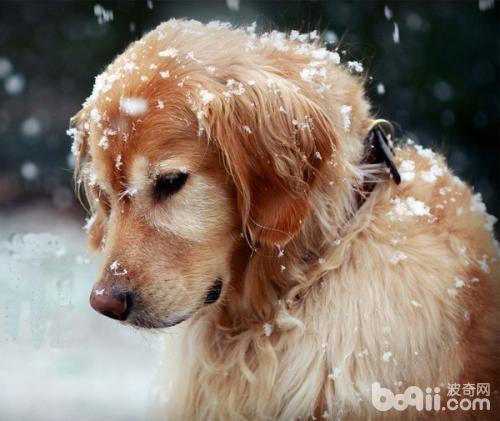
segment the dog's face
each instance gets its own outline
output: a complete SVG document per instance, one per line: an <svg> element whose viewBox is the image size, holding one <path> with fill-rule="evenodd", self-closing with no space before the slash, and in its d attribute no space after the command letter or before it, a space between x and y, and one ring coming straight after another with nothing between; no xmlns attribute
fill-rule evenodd
<svg viewBox="0 0 500 421"><path fill-rule="evenodd" d="M250 252L244 240L255 246L276 250L294 238L306 220L312 203L311 194L318 186L347 181L345 156L350 155L348 136L359 137L364 130L361 116L368 114L359 84L339 67L325 50L316 51L291 41L275 50L273 38L254 45L254 38L244 32L190 22L172 21L159 27L131 46L98 77L93 92L73 121L74 149L77 156L77 174L83 182L94 214L88 224L92 247L103 250L104 260L101 274L91 294L91 305L103 314L143 327L166 327L181 321L225 295L235 276L242 278ZM306 78L302 73L312 60L323 69ZM347 104L351 113L348 134L340 110ZM279 262L270 259L265 277L274 278L273 270L281 268ZM343 88L334 95L327 95L327 81ZM343 123L345 143L337 141Z"/></svg>
<svg viewBox="0 0 500 421"><path fill-rule="evenodd" d="M102 272L91 294L91 303L95 309L109 316L143 327L165 327L181 322L200 308L217 300L223 285L230 277L231 251L240 231L235 205L233 187L213 146L198 137L193 124L157 107L144 114L141 119L123 113L118 102L118 109L113 109L113 103L106 108L106 115L115 115L108 123L91 121L88 142L91 159L84 170L90 178L91 197L96 201L98 220L90 226L89 233L94 245L102 247L104 258ZM136 100L138 107L143 99L129 99L130 105Z"/></svg>

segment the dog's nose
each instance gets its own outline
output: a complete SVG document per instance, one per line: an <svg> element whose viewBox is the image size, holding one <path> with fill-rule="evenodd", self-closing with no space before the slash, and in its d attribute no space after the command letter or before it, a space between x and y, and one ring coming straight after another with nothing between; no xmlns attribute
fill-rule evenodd
<svg viewBox="0 0 500 421"><path fill-rule="evenodd" d="M90 296L90 305L98 312L108 317L119 320L125 320L130 311L132 302L131 297L131 293L125 292L117 292L103 288L95 287Z"/></svg>

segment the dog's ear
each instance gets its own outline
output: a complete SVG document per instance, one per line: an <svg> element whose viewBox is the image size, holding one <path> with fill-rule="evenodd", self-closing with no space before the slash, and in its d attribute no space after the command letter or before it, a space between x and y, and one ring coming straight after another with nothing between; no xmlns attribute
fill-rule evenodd
<svg viewBox="0 0 500 421"><path fill-rule="evenodd" d="M89 246L92 250L97 250L102 246L105 230L105 224L106 216L103 208L96 199L95 183L93 165L89 156L88 135L87 112L83 109L70 119L70 127L67 133L73 140L71 148L72 153L75 158L74 181L75 192L81 203L90 210L91 215L86 221L84 228L88 234ZM83 201L81 195L83 189L84 196ZM86 199L87 204L83 203Z"/></svg>
<svg viewBox="0 0 500 421"><path fill-rule="evenodd" d="M218 145L238 190L238 205L242 214L244 226L252 241L263 244L285 244L296 234L310 210L310 194L318 182L324 166L329 164L336 149L336 137L334 125L318 104L301 93L297 86L281 77L270 78L266 75L255 75L255 78L244 84L229 80L221 95L201 90L200 97L206 105L198 114L201 130L207 131L207 137Z"/></svg>

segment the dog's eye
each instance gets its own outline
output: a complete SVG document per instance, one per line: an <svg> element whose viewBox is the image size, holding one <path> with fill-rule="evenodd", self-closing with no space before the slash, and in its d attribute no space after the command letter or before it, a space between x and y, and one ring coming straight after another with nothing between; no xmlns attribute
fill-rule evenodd
<svg viewBox="0 0 500 421"><path fill-rule="evenodd" d="M159 201L179 191L183 186L188 178L188 174L183 172L178 172L180 173L175 173L163 175L157 178L154 185L154 195L156 200Z"/></svg>

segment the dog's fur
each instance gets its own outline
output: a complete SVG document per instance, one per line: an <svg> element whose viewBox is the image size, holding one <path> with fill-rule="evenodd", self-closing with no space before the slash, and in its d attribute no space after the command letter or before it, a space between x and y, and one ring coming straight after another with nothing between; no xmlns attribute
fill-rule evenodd
<svg viewBox="0 0 500 421"><path fill-rule="evenodd" d="M451 173L440 155L409 143L396 148L396 159L404 178L399 187L390 180L381 165L361 165L364 139L374 120L363 90L363 79L341 64L336 53L325 51L313 35L270 33L256 37L253 27L237 30L225 25L171 20L134 43L106 69L73 124L79 178L85 184L93 213L88 225L93 248L102 247L105 256L102 275L96 287L132 291L136 299L127 322L140 327L165 327L187 318L182 359L175 363L181 370L165 409L172 419L282 419L342 416L347 419L418 416L410 411L380 413L370 403L371 383L378 382L396 392L414 384L422 388L440 386L445 395L447 383L490 383L497 388L498 314L498 250L491 228L494 218L487 215L478 195ZM159 202L153 198L154 179L163 173L188 171L188 180L179 192ZM379 183L360 209L356 209L356 193L366 177ZM222 295L216 304L203 305L206 294L217 277L223 280ZM129 97L146 100L148 110L128 106L123 102Z"/></svg>

